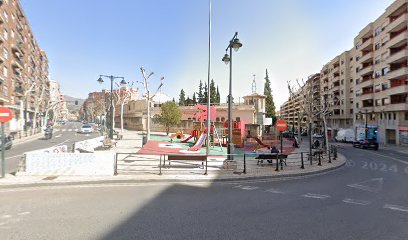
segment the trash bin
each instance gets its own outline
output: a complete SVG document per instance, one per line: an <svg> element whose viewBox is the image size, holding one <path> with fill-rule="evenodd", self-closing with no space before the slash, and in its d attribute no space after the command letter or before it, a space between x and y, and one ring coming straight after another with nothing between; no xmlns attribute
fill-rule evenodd
<svg viewBox="0 0 408 240"><path fill-rule="evenodd" d="M144 146L147 142L147 135L143 135L142 142L142 146Z"/></svg>

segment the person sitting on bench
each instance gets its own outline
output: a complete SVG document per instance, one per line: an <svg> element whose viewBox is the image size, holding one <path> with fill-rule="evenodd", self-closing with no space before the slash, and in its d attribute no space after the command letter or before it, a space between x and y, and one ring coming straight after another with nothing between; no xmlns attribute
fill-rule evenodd
<svg viewBox="0 0 408 240"><path fill-rule="evenodd" d="M279 153L279 150L274 146L272 146L271 153Z"/></svg>

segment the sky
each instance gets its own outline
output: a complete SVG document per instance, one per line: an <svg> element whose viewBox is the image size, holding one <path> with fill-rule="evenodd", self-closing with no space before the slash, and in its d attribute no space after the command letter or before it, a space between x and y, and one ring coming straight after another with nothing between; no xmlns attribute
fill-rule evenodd
<svg viewBox="0 0 408 240"><path fill-rule="evenodd" d="M89 92L110 88L109 79L102 86L96 82L100 74L126 77L126 81L131 82L143 92L143 87L139 82L143 80L140 70L141 65L149 72L154 72L149 81L153 92L159 84L161 76L165 78L162 92L174 97L177 101L181 88L189 96L198 91L199 81L207 82L209 0L32 0L20 0L25 13L40 47L45 50L49 60L50 78L60 82L64 94L85 99ZM258 92L263 93L265 69L268 69L272 92L277 109L289 96L287 82L302 78L306 80L309 75L319 72L322 66L341 53L353 47L353 40L360 30L380 16L393 1L388 0L212 0L211 77L219 87L222 103L226 99L229 87L229 67L221 61L228 43L236 31L243 46L237 52L233 52L232 77L232 94L235 100L242 101L242 97L252 92L252 82L255 76Z"/></svg>

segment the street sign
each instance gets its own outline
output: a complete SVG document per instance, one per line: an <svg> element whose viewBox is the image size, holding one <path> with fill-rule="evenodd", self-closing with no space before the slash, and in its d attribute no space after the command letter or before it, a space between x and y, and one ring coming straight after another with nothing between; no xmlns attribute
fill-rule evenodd
<svg viewBox="0 0 408 240"><path fill-rule="evenodd" d="M4 107L0 107L0 123L5 123L11 120L12 118L12 113L10 109Z"/></svg>
<svg viewBox="0 0 408 240"><path fill-rule="evenodd" d="M276 128L277 130L283 132L281 131L285 131L288 127L287 122L284 120L278 120L276 123Z"/></svg>

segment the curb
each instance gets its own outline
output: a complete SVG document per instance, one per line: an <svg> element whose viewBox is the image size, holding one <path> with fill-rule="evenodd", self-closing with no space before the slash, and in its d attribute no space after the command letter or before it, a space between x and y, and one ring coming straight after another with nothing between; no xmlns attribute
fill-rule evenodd
<svg viewBox="0 0 408 240"><path fill-rule="evenodd" d="M24 188L31 187L39 187L62 186L89 185L110 184L142 183L183 183L187 182L200 183L221 183L241 181L268 180L286 180L299 177L315 176L320 175L334 171L343 167L346 163L347 159L342 154L338 153L338 155L344 158L344 162L339 165L324 169L316 171L310 172L289 174L273 176L251 176L247 177L227 178L212 179L208 180L202 179L195 180L193 179L170 179L166 178L160 179L151 179L143 180L129 179L107 180L78 181L65 182L43 183L12 184L6 185L0 185L0 189Z"/></svg>

